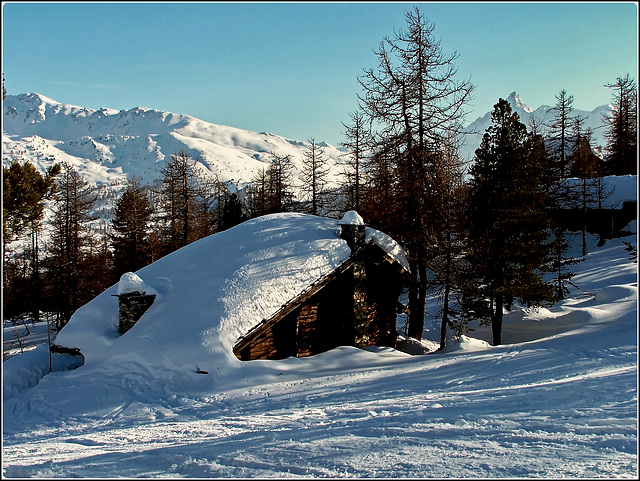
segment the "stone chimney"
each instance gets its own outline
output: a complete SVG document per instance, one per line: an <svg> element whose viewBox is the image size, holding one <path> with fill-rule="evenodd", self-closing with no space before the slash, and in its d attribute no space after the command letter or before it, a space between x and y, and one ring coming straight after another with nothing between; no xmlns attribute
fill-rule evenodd
<svg viewBox="0 0 640 481"><path fill-rule="evenodd" d="M338 224L341 228L340 237L346 241L352 253L352 255L364 247L366 243L365 226L363 219L357 212L352 210L345 213L342 219Z"/></svg>
<svg viewBox="0 0 640 481"><path fill-rule="evenodd" d="M118 298L119 304L119 314L118 333L123 334L133 327L136 323L155 301L156 294L147 291L152 291L135 273L124 273L120 280L117 293L113 296Z"/></svg>

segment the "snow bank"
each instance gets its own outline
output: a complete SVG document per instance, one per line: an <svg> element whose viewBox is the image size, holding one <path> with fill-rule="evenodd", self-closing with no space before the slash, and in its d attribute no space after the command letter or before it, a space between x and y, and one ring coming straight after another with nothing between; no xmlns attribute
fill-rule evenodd
<svg viewBox="0 0 640 481"><path fill-rule="evenodd" d="M602 208L621 208L624 202L637 202L638 182L637 175L624 175L622 176L607 176L602 178L602 191L605 197L602 202ZM563 182L569 186L581 186L583 181L577 178L569 178ZM598 207L597 200L593 200L589 203L589 207L594 208ZM592 185L593 181L591 178L586 185Z"/></svg>
<svg viewBox="0 0 640 481"><path fill-rule="evenodd" d="M465 351L465 352L480 351L485 350L493 348L488 342L463 335L462 335L459 340L452 343L446 346L441 352L448 352L446 353Z"/></svg>
<svg viewBox="0 0 640 481"><path fill-rule="evenodd" d="M637 478L637 267L619 239L595 248L575 268L574 287L566 300L539 310L515 308L505 318L503 334L510 344L491 347L474 330L446 350L415 357L387 348L360 349L344 346L316 356L272 361L235 362L203 348L202 326L212 327L211 341L227 331L214 316L229 316L225 308L242 307L242 289L253 276L268 280L267 271L293 269L292 259L318 260L316 267L339 263L350 251L336 235L336 221L309 217L277 216L252 222L194 244L136 273L160 294L152 317L144 317L126 334L116 339L108 317L115 314L117 284L77 313L60 334L84 341L90 364L76 370L47 374L30 390L24 386L39 381L32 365L46 362L43 350L17 355L3 363L3 476L107 479L117 477L247 478L421 478L427 473L436 478ZM200 360L220 362L214 370ZM196 364L211 374L196 374ZM251 315L248 302L242 314ZM295 270L294 277L307 275Z"/></svg>

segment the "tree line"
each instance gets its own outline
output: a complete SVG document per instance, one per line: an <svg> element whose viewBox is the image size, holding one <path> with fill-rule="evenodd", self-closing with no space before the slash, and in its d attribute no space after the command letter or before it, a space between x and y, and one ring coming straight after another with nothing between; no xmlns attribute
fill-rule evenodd
<svg viewBox="0 0 640 481"><path fill-rule="evenodd" d="M492 326L493 344L502 344L502 317L515 301L531 307L545 305L566 297L572 276L569 268L579 260L568 256L565 228L553 213L564 208L583 208L608 196L600 182L604 175L637 174L637 87L628 74L605 86L612 90L612 114L603 120L607 130L607 146L601 156L592 144L592 132L583 127L584 119L572 114L573 97L563 89L557 94L551 123L524 125L506 100L499 98L492 113L492 124L485 132L473 159L460 158L465 112L475 88L470 79L459 79L455 64L459 53L446 54L434 34L435 26L416 8L406 13L406 25L391 37L385 37L374 52L378 65L364 70L359 80L358 107L344 126L342 181L338 187L328 187L329 159L312 137L301 163L302 188L293 184L291 156L272 153L270 162L243 189L232 192L229 185L200 171L200 163L187 152L176 152L168 159L157 186L143 186L137 178L131 177L115 204L109 229L99 233L92 227L96 190L67 163L41 174L29 163L14 162L3 170L4 192L3 215L3 304L6 318L27 312L36 320L40 311L57 312L61 328L76 309L115 282L125 272L134 271L198 239L233 226L249 218L277 212L295 211L338 217L347 210L356 209L371 226L392 235L404 247L410 265L406 334L419 340L423 334L427 294L438 294L439 312L429 313L441 320L441 348L445 347L448 329L460 336L474 319ZM52 205L52 217L44 220L44 206ZM46 243L39 240L44 227L50 234ZM565 183L570 176L580 182Z"/></svg>

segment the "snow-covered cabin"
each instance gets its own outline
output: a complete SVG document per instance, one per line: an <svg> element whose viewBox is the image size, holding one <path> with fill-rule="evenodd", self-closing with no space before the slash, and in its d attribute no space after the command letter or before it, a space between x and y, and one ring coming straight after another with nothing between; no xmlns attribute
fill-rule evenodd
<svg viewBox="0 0 640 481"><path fill-rule="evenodd" d="M146 292L156 294L154 302L123 336L118 333L118 300L112 296L125 292L117 283L77 311L56 339L57 344L70 348L79 348L85 359L84 369L108 365L115 373L116 364L126 363L128 371L147 365L180 373L194 370L194 365L217 376L231 373L242 359L268 358L273 359L311 354L340 345L363 346L371 344L393 346L395 341L395 315L403 272L408 271L408 263L400 246L390 237L359 222L359 230L364 232L364 246L353 251L341 236L342 227L337 220L296 213L283 213L260 217L195 242L135 272ZM268 331L275 340L271 351L258 337ZM350 213L342 223L351 224L348 217L358 218Z"/></svg>
<svg viewBox="0 0 640 481"><path fill-rule="evenodd" d="M407 262L397 244L379 232L370 230L368 235L363 219L354 211L348 211L339 223L339 236L348 243L351 253L349 258L305 288L302 292L283 305L279 310L256 326L234 346L234 352L240 360L263 359L280 359L292 356L302 357L327 351L336 347L346 345L358 347L377 346L395 347L397 337L396 320L400 305L398 300L404 284L403 277L408 268Z"/></svg>

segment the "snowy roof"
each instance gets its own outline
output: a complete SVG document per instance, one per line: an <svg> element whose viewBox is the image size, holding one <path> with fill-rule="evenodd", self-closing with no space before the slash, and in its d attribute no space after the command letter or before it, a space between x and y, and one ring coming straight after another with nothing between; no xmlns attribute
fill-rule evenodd
<svg viewBox="0 0 640 481"><path fill-rule="evenodd" d="M366 242L373 242L386 252L387 255L397 262L408 272L410 272L410 265L403 250L398 243L389 236L377 230L370 228L366 228Z"/></svg>
<svg viewBox="0 0 640 481"><path fill-rule="evenodd" d="M296 213L270 215L254 219L228 230L197 241L122 279L124 285L116 284L77 311L57 337L56 344L80 349L85 357L85 368L117 363L136 363L136 357L133 353L143 353L144 362L162 369L179 372L197 365L202 369L219 374L226 368L237 367L239 362L233 353L234 343L264 319L269 317L314 282L330 273L347 260L351 253L346 241L339 237L339 226L337 220ZM157 294L155 302L136 324L123 337L117 334L118 304L113 295L134 288ZM367 239L373 241L401 263L407 263L401 249L389 236L367 227Z"/></svg>

